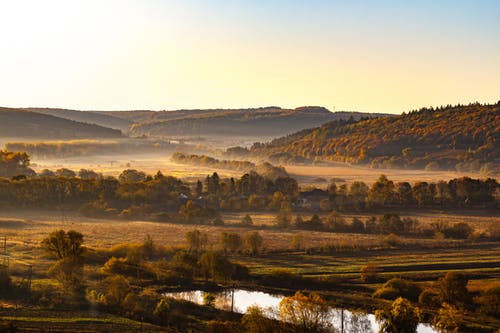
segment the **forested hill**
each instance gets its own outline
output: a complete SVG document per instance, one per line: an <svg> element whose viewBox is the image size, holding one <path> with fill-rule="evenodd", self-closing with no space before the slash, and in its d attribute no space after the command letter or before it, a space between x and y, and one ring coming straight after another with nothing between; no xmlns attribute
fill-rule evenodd
<svg viewBox="0 0 500 333"><path fill-rule="evenodd" d="M102 138L117 138L122 136L122 132L119 130L108 128L93 124L78 122L49 115L18 109L6 108L0 108L0 137L19 138L48 139L57 139Z"/></svg>
<svg viewBox="0 0 500 333"><path fill-rule="evenodd" d="M498 169L500 154L500 102L492 105L473 104L442 107L436 109L425 108L395 117L387 117L356 121L333 121L314 129L305 130L273 141L265 145L257 144L251 149L254 154L265 154L277 162L298 161L329 160L361 164L370 164L374 167L446 169L469 171L476 171L488 169Z"/></svg>
<svg viewBox="0 0 500 333"><path fill-rule="evenodd" d="M50 115L57 117L85 123L94 124L124 131L128 130L133 121L121 118L113 115L103 114L97 112L91 111L82 111L66 109L48 108L27 108L23 110Z"/></svg>
<svg viewBox="0 0 500 333"><path fill-rule="evenodd" d="M302 129L317 126L336 119L347 119L351 117L358 119L362 117L374 117L382 115L356 112L332 112L322 107L302 107L294 109L284 109L277 107L265 107L267 108L244 109L187 110L167 111L152 113L140 112L138 122L131 127L130 134L135 135L162 136L167 135L190 135L209 136L226 135L249 136L277 136L289 134Z"/></svg>

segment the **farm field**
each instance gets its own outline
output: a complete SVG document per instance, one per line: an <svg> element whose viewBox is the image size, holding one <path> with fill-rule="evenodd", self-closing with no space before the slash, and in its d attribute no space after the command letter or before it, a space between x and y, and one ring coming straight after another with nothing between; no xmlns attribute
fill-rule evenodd
<svg viewBox="0 0 500 333"><path fill-rule="evenodd" d="M127 221L89 218L67 213L63 215L56 211L2 211L0 215L0 235L7 238L7 251L14 259L26 264L34 264L34 271L46 269L45 265L38 269L37 264L43 263L44 254L40 248L40 241L48 234L56 229L75 230L82 233L85 238L85 245L94 248L109 248L122 243L140 243L149 235L156 244L167 247L182 247L186 245L185 234L195 229L207 234L209 248L217 249L221 232L231 232L243 235L252 231L259 231L263 238L264 255L256 257L237 257L237 259L249 267L252 273L263 274L277 268L284 268L298 274L310 276L338 276L352 278L358 278L361 266L374 263L382 269L381 274L389 276L407 275L413 278L426 277L434 279L447 270L461 269L468 272L479 279L496 280L500 279L500 244L493 242L484 242L464 240L399 238L406 245L399 249L391 250L377 250L384 241L381 235L337 233L297 230L279 230L271 227L273 215L267 213L253 214L254 226L246 227L239 225L243 214L228 214L223 217L227 225L222 226L188 225L142 221ZM475 227L486 228L492 224L498 223L498 217L431 214L417 217L426 224L436 220L457 221L466 221ZM306 254L303 249L329 247L335 248L336 253L325 255L320 253L312 255ZM297 252L293 239L300 236L300 250ZM347 215L344 217L355 217L364 218L364 215Z"/></svg>

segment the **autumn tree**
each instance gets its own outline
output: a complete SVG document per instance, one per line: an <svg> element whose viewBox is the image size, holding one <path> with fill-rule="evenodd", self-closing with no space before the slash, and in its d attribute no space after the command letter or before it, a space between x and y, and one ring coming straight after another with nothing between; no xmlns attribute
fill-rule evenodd
<svg viewBox="0 0 500 333"><path fill-rule="evenodd" d="M250 215L248 214L247 214L243 217L242 222L242 224L246 226L248 226L253 225L253 221Z"/></svg>
<svg viewBox="0 0 500 333"><path fill-rule="evenodd" d="M261 250L263 242L263 239L261 235L256 231L251 233L250 233L245 236L245 243L253 255L258 255Z"/></svg>
<svg viewBox="0 0 500 333"><path fill-rule="evenodd" d="M401 297L399 297L394 301L389 309L379 310L375 311L375 318L380 324L380 333L416 333L418 324L420 320L420 310L412 305L411 302Z"/></svg>
<svg viewBox="0 0 500 333"><path fill-rule="evenodd" d="M288 322L297 327L300 331L305 333L328 332L332 329L332 312L330 311L330 307L326 301L316 293L311 293L309 296L297 291L294 296L284 297L279 304L279 311L281 320Z"/></svg>
<svg viewBox="0 0 500 333"><path fill-rule="evenodd" d="M42 240L41 245L47 252L58 260L49 270L49 274L58 280L66 290L81 291L83 286L83 268L84 264L83 257L84 248L82 247L83 241L83 235L77 231L71 230L67 232L63 230L53 231L47 238Z"/></svg>
<svg viewBox="0 0 500 333"><path fill-rule="evenodd" d="M457 272L448 272L446 275L438 280L439 293L441 302L461 307L467 306L470 302L471 298L468 289L467 290L468 278L464 274Z"/></svg>
<svg viewBox="0 0 500 333"><path fill-rule="evenodd" d="M223 232L222 234L221 232L221 245L224 251L225 252L230 251L228 252L234 253L239 250L242 246L243 243L241 238L238 234L234 233L227 233Z"/></svg>
<svg viewBox="0 0 500 333"><path fill-rule="evenodd" d="M201 233L198 229L194 229L196 230L186 232L186 239L188 246L190 252L194 252L197 253L203 250L203 249L206 245L207 244L208 238L207 234L203 233Z"/></svg>

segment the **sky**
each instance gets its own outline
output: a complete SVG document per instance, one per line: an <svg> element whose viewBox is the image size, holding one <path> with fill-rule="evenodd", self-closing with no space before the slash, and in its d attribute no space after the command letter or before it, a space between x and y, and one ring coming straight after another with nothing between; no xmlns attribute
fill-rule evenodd
<svg viewBox="0 0 500 333"><path fill-rule="evenodd" d="M269 106L296 107L306 105L320 105L332 110L400 113L422 107L474 102L491 103L500 100L500 0L418 0L413 1L365 0L336 1L316 0L80 0L0 0L0 107L57 107L87 110L123 110L142 109L169 110L185 108L231 108Z"/></svg>

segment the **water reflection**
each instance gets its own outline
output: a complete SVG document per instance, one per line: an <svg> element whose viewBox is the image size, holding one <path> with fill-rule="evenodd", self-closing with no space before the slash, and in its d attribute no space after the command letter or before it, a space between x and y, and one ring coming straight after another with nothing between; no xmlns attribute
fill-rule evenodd
<svg viewBox="0 0 500 333"><path fill-rule="evenodd" d="M279 304L284 296L271 294L257 291L251 291L237 289L233 290L226 290L222 292L215 293L215 307L225 310L230 311L232 306L235 312L241 313L245 313L249 307L257 305L261 308L265 309L269 316L275 318L279 318ZM379 326L376 322L373 314L369 314L339 309L332 309L333 325L336 331L341 332L343 323L344 332L349 333L361 333L378 332ZM192 291L165 293L164 296L190 301L199 304L203 304L203 297L205 292L198 290ZM435 333L438 332L428 325L418 324L417 333Z"/></svg>

